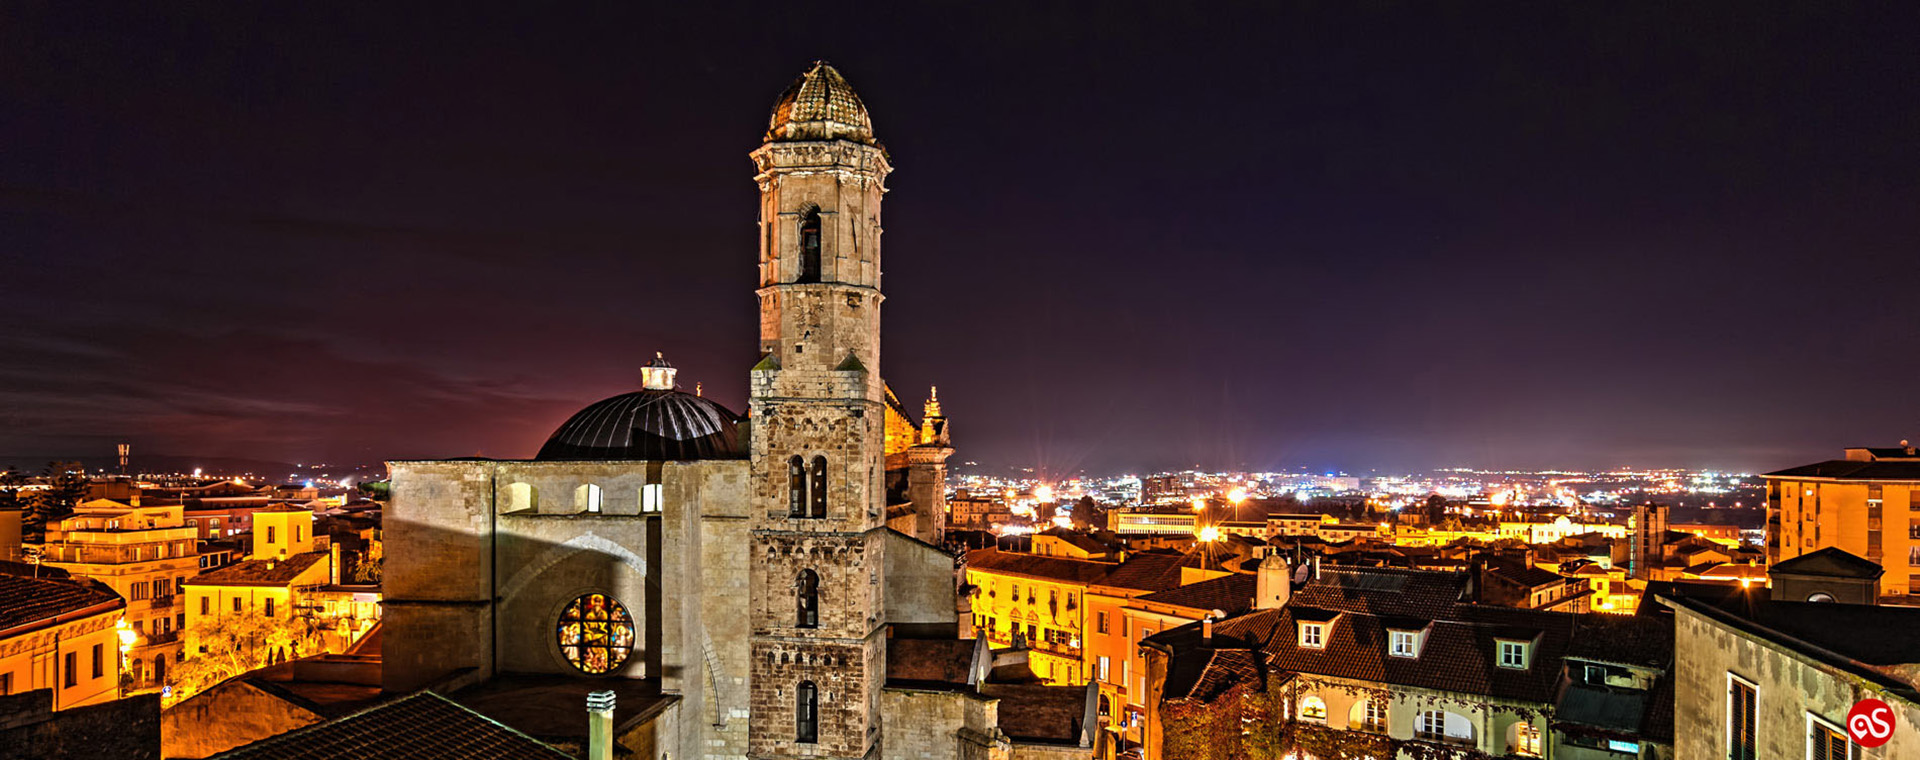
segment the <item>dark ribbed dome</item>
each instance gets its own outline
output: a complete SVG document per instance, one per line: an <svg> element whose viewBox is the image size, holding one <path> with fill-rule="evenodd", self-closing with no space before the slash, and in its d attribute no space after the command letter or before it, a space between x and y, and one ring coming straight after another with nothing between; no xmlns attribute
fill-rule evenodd
<svg viewBox="0 0 1920 760"><path fill-rule="evenodd" d="M594 404L577 413L555 431L535 457L540 460L674 460L737 459L747 456L736 430L743 417L703 397L671 389L649 389L616 396Z"/></svg>

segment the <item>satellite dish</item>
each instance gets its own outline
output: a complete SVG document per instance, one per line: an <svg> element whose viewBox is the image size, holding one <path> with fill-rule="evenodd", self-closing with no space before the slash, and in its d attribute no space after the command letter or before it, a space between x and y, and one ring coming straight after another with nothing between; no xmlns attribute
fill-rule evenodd
<svg viewBox="0 0 1920 760"><path fill-rule="evenodd" d="M1306 564L1301 564L1296 568L1293 579L1293 583L1298 584L1304 584L1308 579L1310 571L1310 566Z"/></svg>

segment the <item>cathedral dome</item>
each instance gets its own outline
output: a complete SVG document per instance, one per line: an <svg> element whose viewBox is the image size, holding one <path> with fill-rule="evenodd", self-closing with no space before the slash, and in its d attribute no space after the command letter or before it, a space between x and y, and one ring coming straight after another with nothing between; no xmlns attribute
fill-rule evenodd
<svg viewBox="0 0 1920 760"><path fill-rule="evenodd" d="M871 145L875 143L870 117L860 98L838 71L823 61L816 61L809 70L802 74L782 95L773 109L766 138L768 142L844 139Z"/></svg>
<svg viewBox="0 0 1920 760"><path fill-rule="evenodd" d="M713 401L674 389L675 369L658 354L642 369L643 390L609 398L581 410L556 430L535 457L540 460L670 460L737 459L747 455L735 430L743 418Z"/></svg>
<svg viewBox="0 0 1920 760"><path fill-rule="evenodd" d="M747 454L736 430L743 418L715 402L696 395L672 389L649 389L619 395L590 405L567 420L548 439L535 458L539 460L644 460L665 461L742 458Z"/></svg>

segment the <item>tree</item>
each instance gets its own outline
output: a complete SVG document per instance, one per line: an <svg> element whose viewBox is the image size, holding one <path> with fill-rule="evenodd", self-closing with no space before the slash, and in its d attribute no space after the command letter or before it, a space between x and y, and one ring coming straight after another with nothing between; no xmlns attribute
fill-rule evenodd
<svg viewBox="0 0 1920 760"><path fill-rule="evenodd" d="M1105 510L1090 496L1083 496L1073 505L1071 513L1071 519L1075 528L1082 530L1096 530L1105 527Z"/></svg>
<svg viewBox="0 0 1920 760"><path fill-rule="evenodd" d="M382 568L383 560L382 543L376 540L369 543L368 549L359 553L350 576L355 583L379 585L382 581L383 575Z"/></svg>
<svg viewBox="0 0 1920 760"><path fill-rule="evenodd" d="M230 678L270 665L322 651L320 634L308 620L250 614L224 614L200 619L184 631L188 657L168 672L168 680L172 690L167 707Z"/></svg>
<svg viewBox="0 0 1920 760"><path fill-rule="evenodd" d="M88 481L81 464L77 462L50 462L42 474L47 488L28 492L22 502L25 512L23 516L23 535L37 542L44 539L46 525L70 515L86 493Z"/></svg>

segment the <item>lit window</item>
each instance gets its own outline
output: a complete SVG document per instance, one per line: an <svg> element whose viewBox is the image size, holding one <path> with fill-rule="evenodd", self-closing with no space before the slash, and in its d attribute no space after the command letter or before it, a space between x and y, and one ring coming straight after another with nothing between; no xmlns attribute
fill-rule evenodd
<svg viewBox="0 0 1920 760"><path fill-rule="evenodd" d="M1510 753L1534 758L1540 756L1541 731L1530 722L1521 722L1513 724ZM1634 750L1637 754L1637 744Z"/></svg>
<svg viewBox="0 0 1920 760"><path fill-rule="evenodd" d="M642 489L642 513L657 513L663 511L663 486L657 483L644 485Z"/></svg>
<svg viewBox="0 0 1920 760"><path fill-rule="evenodd" d="M1324 702L1320 697L1310 695L1301 699L1300 708L1300 720L1308 722L1325 723L1327 710Z"/></svg>
<svg viewBox="0 0 1920 760"><path fill-rule="evenodd" d="M1389 654L1393 656L1410 658L1417 657L1417 632L1409 631L1389 631Z"/></svg>
<svg viewBox="0 0 1920 760"><path fill-rule="evenodd" d="M1299 642L1301 646L1315 648L1324 648L1324 625L1319 623L1302 623L1300 627Z"/></svg>
<svg viewBox="0 0 1920 760"><path fill-rule="evenodd" d="M591 484L585 484L576 489L577 506L584 512L593 513L601 513L602 501L602 490L599 486Z"/></svg>
<svg viewBox="0 0 1920 760"><path fill-rule="evenodd" d="M1526 669L1528 665L1528 644L1524 642L1503 640L1498 642L1498 661L1500 667L1512 669Z"/></svg>
<svg viewBox="0 0 1920 760"><path fill-rule="evenodd" d="M1385 733L1387 725L1387 708L1384 701L1376 698L1367 698L1356 703L1350 713L1350 729L1378 733Z"/></svg>
<svg viewBox="0 0 1920 760"><path fill-rule="evenodd" d="M582 596L569 603L563 611L557 625L558 642L563 655L567 661L580 671L591 674L608 673L625 662L632 648L635 634L632 619L622 605L607 595L595 593Z"/></svg>

